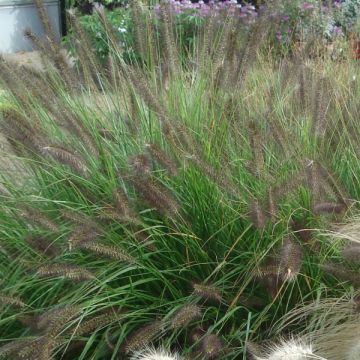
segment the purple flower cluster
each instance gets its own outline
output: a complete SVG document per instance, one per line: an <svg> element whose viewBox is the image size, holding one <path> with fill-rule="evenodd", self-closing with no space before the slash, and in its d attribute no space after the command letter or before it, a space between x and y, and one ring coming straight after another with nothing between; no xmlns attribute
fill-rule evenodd
<svg viewBox="0 0 360 360"><path fill-rule="evenodd" d="M304 2L301 6L301 8L303 11L310 10L314 9L315 8L314 4L308 2Z"/></svg>
<svg viewBox="0 0 360 360"><path fill-rule="evenodd" d="M174 15L180 15L179 21L184 21L183 14L186 20L192 21L197 18L206 18L214 15L219 17L219 22L223 21L222 15L232 14L240 18L245 26L255 22L260 13L266 13L269 17L277 25L275 36L278 43L286 45L297 39L301 38L311 32L315 32L323 36L328 39L332 39L344 36L345 32L341 17L344 0L331 0L332 4L330 5L328 0L323 0L319 1L309 0L290 1L286 6L280 4L278 9L269 7L265 4L261 5L257 8L249 2L233 0L200 0L196 2L189 0L167 0ZM155 15L159 15L160 9L160 5L154 7Z"/></svg>
<svg viewBox="0 0 360 360"><path fill-rule="evenodd" d="M236 0L227 0L223 1L215 0L211 0L207 3L201 0L197 3L193 3L189 0L169 0L170 5L174 14L193 14L202 17L207 17L214 14L219 14L228 11L233 14L243 18L255 18L258 14L255 7L250 4L242 5L238 4ZM159 5L155 6L155 10L158 14L159 10Z"/></svg>

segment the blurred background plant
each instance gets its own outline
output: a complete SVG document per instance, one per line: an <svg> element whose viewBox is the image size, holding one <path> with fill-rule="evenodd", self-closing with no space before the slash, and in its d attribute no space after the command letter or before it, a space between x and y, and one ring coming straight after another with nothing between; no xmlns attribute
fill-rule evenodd
<svg viewBox="0 0 360 360"><path fill-rule="evenodd" d="M135 56L134 49L134 41L132 33L133 25L131 18L131 15L127 8L119 7L111 11L107 10L104 11L109 22L113 27L120 45L124 48L124 55L127 60L129 60ZM88 35L98 57L104 62L109 53L109 45L106 33L97 16L90 14L92 15L83 15L79 17L79 21ZM67 36L63 37L62 41L63 45L69 49L73 55L75 52L75 43L79 40L75 37L73 32L70 29Z"/></svg>
<svg viewBox="0 0 360 360"><path fill-rule="evenodd" d="M336 47L346 48L345 43L349 35L355 32L356 23L360 15L360 0L328 1L311 0L307 1L299 0L283 0L271 8L272 14L272 28L268 35L267 47L272 48L274 52L280 55L291 52L297 47L297 43L314 37L319 38L325 43L342 43ZM226 12L236 15L239 20L236 26L240 32L256 22L259 12L265 11L269 5L260 5L256 6L250 3L241 3L234 0L214 0L193 2L189 0L170 0L170 6L177 36L185 52L191 51L195 36L199 33L199 29L204 25L204 20L209 17L222 15ZM119 43L123 46L127 59L140 57L134 44L133 23L130 15L131 7L127 1L113 1L102 3L106 9L106 16L116 32ZM98 19L92 13L93 3L88 3L88 7L81 3L73 3L68 6L75 6L81 15L80 21L91 38L92 43L100 59L105 59L109 52L109 48L104 31L101 26ZM153 12L152 22L155 27L159 16L159 8L158 1L143 1L143 11ZM68 47L72 41L72 33L62 40Z"/></svg>
<svg viewBox="0 0 360 360"><path fill-rule="evenodd" d="M68 9L73 8L77 8L78 11L83 15L88 15L92 14L93 8L95 4L96 3L100 4L104 6L109 10L113 10L119 7L123 7L128 5L129 1L130 0L101 0L97 1L91 0L66 0L66 6Z"/></svg>

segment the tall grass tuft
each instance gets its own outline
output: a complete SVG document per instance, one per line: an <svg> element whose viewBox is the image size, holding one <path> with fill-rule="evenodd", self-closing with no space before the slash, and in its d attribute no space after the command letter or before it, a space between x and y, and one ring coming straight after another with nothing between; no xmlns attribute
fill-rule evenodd
<svg viewBox="0 0 360 360"><path fill-rule="evenodd" d="M192 42L185 50L169 3L161 0L159 16L141 0L130 2L136 55L127 58L104 8L96 5L94 13L105 32L110 54L105 64L96 57L88 37L75 13L69 14L75 54L72 62L53 36L42 2L35 0L46 34L45 40L35 36L30 28L25 34L39 50L44 64L38 72L0 60L0 80L8 105L0 110L1 151L0 170L0 357L14 359L173 359L179 358L220 359L276 359L280 356L311 356L331 360L348 359L339 352L356 354L359 303L356 289L359 285L358 251L360 183L358 137L359 66L345 57L340 63L308 51L310 46L325 54L324 46L316 41L289 50L289 55L275 56L269 36L278 30L274 17L275 6L263 7L257 20L249 23L224 10L207 18ZM329 346L340 333L352 339L341 346ZM149 346L171 352L149 350ZM325 310L330 304L334 311Z"/></svg>

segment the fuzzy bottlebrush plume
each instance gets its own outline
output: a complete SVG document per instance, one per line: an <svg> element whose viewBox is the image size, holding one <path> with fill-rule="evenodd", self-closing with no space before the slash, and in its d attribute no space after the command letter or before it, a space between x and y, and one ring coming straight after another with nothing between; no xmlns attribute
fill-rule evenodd
<svg viewBox="0 0 360 360"><path fill-rule="evenodd" d="M227 10L219 16L218 21L221 22L221 26L219 23L219 36L216 47L214 47L212 55L213 59L213 69L214 73L221 67L223 63L227 61L227 51L231 44L233 45L231 34L234 29L234 25L235 20L233 16L231 16L231 10Z"/></svg>
<svg viewBox="0 0 360 360"><path fill-rule="evenodd" d="M86 162L81 156L61 147L57 146L46 146L42 148L42 153L46 156L48 156L54 160L62 164L70 167L74 171L85 178L88 178L89 174L88 175L89 170L86 164Z"/></svg>
<svg viewBox="0 0 360 360"><path fill-rule="evenodd" d="M196 283L192 283L193 293L194 295L199 297L207 301L211 301L213 302L220 303L222 302L222 298L221 291L217 288L213 286L209 285L202 284Z"/></svg>
<svg viewBox="0 0 360 360"><path fill-rule="evenodd" d="M85 82L91 89L96 90L97 88L94 80L100 71L101 66L95 54L91 44L91 40L81 24L74 12L70 10L68 13L70 22L73 30L76 36L76 46L77 54L79 58L79 62Z"/></svg>
<svg viewBox="0 0 360 360"><path fill-rule="evenodd" d="M0 77L2 85L6 87L8 92L15 97L20 104L25 108L23 109L29 110L29 98L26 93L21 87L22 83L18 76L19 71L17 67L11 64L2 57L4 56L0 56ZM9 114L12 115L18 114L17 111L12 110L8 110L2 111L4 119L6 120L9 118Z"/></svg>
<svg viewBox="0 0 360 360"><path fill-rule="evenodd" d="M164 215L171 216L175 216L178 212L178 204L172 193L163 185L152 180L140 178L132 178L131 182L136 190L147 205L156 209L160 213Z"/></svg>
<svg viewBox="0 0 360 360"><path fill-rule="evenodd" d="M300 239L302 244L308 244L312 241L314 237L313 230L308 227L303 220L292 219L291 223L292 231L293 229L295 235Z"/></svg>
<svg viewBox="0 0 360 360"><path fill-rule="evenodd" d="M128 223L134 225L141 225L140 220L136 217L134 213L133 212L130 216L130 210L125 213L123 211L119 211L117 206L116 208L110 204L109 204L99 210L98 218L101 220L117 222L122 223Z"/></svg>
<svg viewBox="0 0 360 360"><path fill-rule="evenodd" d="M236 22L232 20L229 25L229 29L227 34L223 33L227 38L225 44L226 45L224 55L224 59L217 71L216 75L215 84L215 88L220 87L224 89L229 89L235 76L236 76L235 71L237 64L236 62L237 58L237 54L239 50L238 45L237 26ZM232 16L229 17L232 18Z"/></svg>
<svg viewBox="0 0 360 360"><path fill-rule="evenodd" d="M333 213L338 214L344 212L348 206L348 200L346 200L345 192L341 187L335 177L331 172L331 171L318 161L312 160L306 160L305 169L307 176L307 181L312 193L312 205L315 213ZM328 195L335 196L337 201L335 202L324 202L323 199L324 195Z"/></svg>
<svg viewBox="0 0 360 360"><path fill-rule="evenodd" d="M23 206L21 210L21 215L27 220L31 223L40 227L47 230L54 232L58 232L60 230L59 229L58 225L54 222L42 212L36 209L28 207L29 206Z"/></svg>
<svg viewBox="0 0 360 360"><path fill-rule="evenodd" d="M333 194L336 198L338 203L340 203L344 204L344 208L347 208L349 204L349 200L350 198L346 191L341 184L340 180L338 179L337 178L335 174L333 174L329 167L323 165L323 164L319 163L319 170L321 175L328 185L329 185L332 196Z"/></svg>
<svg viewBox="0 0 360 360"><path fill-rule="evenodd" d="M46 265L40 266L35 275L41 277L60 277L71 280L75 281L79 281L92 280L96 277L89 271L79 266L74 265L62 264L50 264Z"/></svg>
<svg viewBox="0 0 360 360"><path fill-rule="evenodd" d="M28 118L21 114L13 110L7 110L3 112L3 120L1 123L1 129L8 141L16 146L22 147L26 150L34 153L38 153L43 144L43 140L46 136L36 123L29 125Z"/></svg>
<svg viewBox="0 0 360 360"><path fill-rule="evenodd" d="M130 1L131 16L133 23L133 28L136 51L146 60L147 51L149 44L147 43L146 30L145 16L143 12L142 5L141 1L137 0Z"/></svg>
<svg viewBox="0 0 360 360"><path fill-rule="evenodd" d="M291 281L295 280L299 272L303 262L303 250L299 243L294 239L290 237L286 237L280 249L278 254L279 260L279 270L280 270L279 274L282 278L283 281Z"/></svg>
<svg viewBox="0 0 360 360"><path fill-rule="evenodd" d="M148 175L150 174L152 170L152 166L150 158L145 154L141 154L129 157L129 164L136 175Z"/></svg>
<svg viewBox="0 0 360 360"><path fill-rule="evenodd" d="M132 353L138 351L147 346L162 332L162 325L161 321L153 321L153 322L140 328L135 330L126 338L123 346L123 350L127 353Z"/></svg>
<svg viewBox="0 0 360 360"><path fill-rule="evenodd" d="M264 275L260 277L261 282L266 289L272 300L276 299L281 289L282 283L277 274L273 273L272 273L265 276Z"/></svg>
<svg viewBox="0 0 360 360"><path fill-rule="evenodd" d="M113 193L113 201L116 209L120 216L130 222L134 224L139 224L139 219L138 221L137 216L131 207L129 200L124 190L120 188L117 188Z"/></svg>
<svg viewBox="0 0 360 360"><path fill-rule="evenodd" d="M43 0L35 0L34 2L36 6L47 40L44 46L49 49L49 51L45 51L43 55L48 55L49 59L54 63L66 85L71 89L76 89L76 84L75 73L71 71L70 67L66 58L59 45L52 27L50 19L45 7Z"/></svg>
<svg viewBox="0 0 360 360"><path fill-rule="evenodd" d="M57 44L53 47L49 47L49 43L41 39L30 29L25 29L24 35L33 45L39 51L43 61L40 65L38 69L33 69L29 66L22 66L23 73L18 73L19 77L31 92L39 99L40 99L47 109L54 111L54 100L50 96L54 94L53 90L48 86L49 84L43 81L38 81L41 76L46 79L46 77L41 66L45 67L49 65L49 61L60 72L61 77L69 88L75 89L77 85L73 78L76 78L76 74L73 70L74 63L74 59L66 49L61 49ZM29 78L30 74L37 75L36 78L33 76ZM34 80L36 83L32 83L28 80ZM37 85L41 85L40 88L36 88ZM46 94L41 92L46 90ZM51 80L48 76L47 81ZM46 99L46 95L50 98Z"/></svg>
<svg viewBox="0 0 360 360"><path fill-rule="evenodd" d="M216 30L217 22L218 18L214 11L204 19L203 31L201 33L200 45L198 51L199 54L197 58L203 62L200 65L200 71L209 71L209 61L211 58L210 54L213 47L212 48L214 34L216 34Z"/></svg>
<svg viewBox="0 0 360 360"><path fill-rule="evenodd" d="M360 247L357 243L355 246L349 246L345 247L342 251L342 254L345 259L349 261L354 262L359 264L360 262Z"/></svg>
<svg viewBox="0 0 360 360"><path fill-rule="evenodd" d="M220 20L224 23L223 24L218 41L216 48L212 55L212 63L211 65L213 73L213 83L214 89L218 89L223 86L227 91L230 85L229 80L233 81L235 74L231 73L234 67L234 57L232 56L236 51L236 36L234 36L235 30L235 24L234 17L228 12L225 18Z"/></svg>
<svg viewBox="0 0 360 360"><path fill-rule="evenodd" d="M85 243L89 242L93 242L96 241L100 234L100 233L95 230L97 229L84 225L78 225L72 232L69 237L68 240L68 246L70 251L75 248L80 246Z"/></svg>
<svg viewBox="0 0 360 360"><path fill-rule="evenodd" d="M119 320L119 311L112 309L108 309L93 317L81 323L74 329L69 330L69 334L70 333L75 336L81 336L92 333L114 322Z"/></svg>
<svg viewBox="0 0 360 360"><path fill-rule="evenodd" d="M153 159L160 165L169 172L170 175L176 176L178 173L178 167L176 163L171 159L169 157L158 145L154 144L146 144L147 151L148 151L152 158Z"/></svg>
<svg viewBox="0 0 360 360"><path fill-rule="evenodd" d="M81 308L75 305L61 305L53 308L39 315L35 316L33 320L35 323L34 327L37 329L45 332L56 327L61 323L63 324L80 314L81 314ZM59 325L62 326L64 325Z"/></svg>
<svg viewBox="0 0 360 360"><path fill-rule="evenodd" d="M36 327L35 328L39 330L44 334L43 338L45 341L43 348L41 350L44 354L51 353L54 348L64 343L64 339L61 336L64 331L76 317L80 315L82 311L80 307L75 305L65 305L56 307L37 317ZM45 360L53 358L49 356L48 358L44 357Z"/></svg>
<svg viewBox="0 0 360 360"><path fill-rule="evenodd" d="M299 96L300 108L301 106L302 111L306 111L308 102L306 87L308 78L309 68L302 64L299 67L299 79L298 77L299 87L298 92Z"/></svg>
<svg viewBox="0 0 360 360"><path fill-rule="evenodd" d="M261 36L262 31L266 32L266 29L261 26L264 25L257 21L249 30L246 35L246 37L244 45L240 52L240 54L237 67L235 72L236 76L234 77L235 85L238 89L241 89L245 82L246 76L251 65L256 59L258 46L259 46L259 41L261 41Z"/></svg>
<svg viewBox="0 0 360 360"><path fill-rule="evenodd" d="M252 202L250 212L250 218L252 222L256 229L261 230L265 228L267 219L265 213L258 200L254 199Z"/></svg>
<svg viewBox="0 0 360 360"><path fill-rule="evenodd" d="M102 230L100 224L99 224L94 220L88 216L81 212L76 210L71 209L61 209L60 211L62 216L67 220L69 220L81 226L85 229L86 227L89 231L90 232L94 232L98 235L102 233Z"/></svg>
<svg viewBox="0 0 360 360"><path fill-rule="evenodd" d="M53 55L48 53L49 50L45 43L29 28L28 28L24 30L24 35L32 44L37 50L41 51L43 56L46 55L51 58L51 56Z"/></svg>
<svg viewBox="0 0 360 360"><path fill-rule="evenodd" d="M23 325L27 327L31 330L36 332L38 330L37 325L38 317L39 316L35 315L20 314L16 316L16 320L22 324Z"/></svg>
<svg viewBox="0 0 360 360"><path fill-rule="evenodd" d="M22 308L26 306L26 304L20 299L16 297L7 295L2 293L0 293L0 305L8 305L13 306L17 308Z"/></svg>
<svg viewBox="0 0 360 360"><path fill-rule="evenodd" d="M204 156L203 151L199 146L197 141L195 140L194 135L187 126L175 118L171 118L162 114L161 119L162 133L164 137L171 146L175 153L179 158L184 159L184 155L191 160L200 168L207 174L206 165L206 161L203 161Z"/></svg>
<svg viewBox="0 0 360 360"><path fill-rule="evenodd" d="M167 0L161 0L160 5L161 30L164 43L163 52L164 50L164 57L168 63L169 71L171 76L176 75L179 67L178 60L178 56L177 52L176 43L173 34L172 18L171 5Z"/></svg>
<svg viewBox="0 0 360 360"><path fill-rule="evenodd" d="M223 354L225 350L225 345L223 339L217 335L213 334L207 334L200 340L199 347L199 352L202 357L207 360L214 359L220 359L220 358Z"/></svg>
<svg viewBox="0 0 360 360"><path fill-rule="evenodd" d="M31 114L36 115L36 111L33 107L32 103L35 99L41 106L53 116L57 115L58 111L58 105L61 100L57 97L56 92L56 88L52 88L49 84L49 75L31 67L20 67L17 73L19 78L22 82L22 87L26 88L29 94L29 99L30 103L28 112Z"/></svg>
<svg viewBox="0 0 360 360"><path fill-rule="evenodd" d="M53 353L56 348L64 342L59 339L55 339L49 336L43 336L36 338L25 346L20 349L16 352L17 357L14 359L24 359L49 360L54 358Z"/></svg>
<svg viewBox="0 0 360 360"><path fill-rule="evenodd" d="M174 328L183 328L187 327L190 323L201 318L202 314L201 309L199 306L190 304L192 305L185 305L182 307L175 313L171 319L171 327Z"/></svg>
<svg viewBox="0 0 360 360"><path fill-rule="evenodd" d="M52 26L47 12L44 4L42 0L35 0L34 2L36 6L39 16L45 32L45 34L51 44L51 45L55 46L56 42L56 40Z"/></svg>
<svg viewBox="0 0 360 360"><path fill-rule="evenodd" d="M134 136L138 135L141 124L141 121L139 115L140 110L138 102L139 100L136 95L133 91L130 91L129 98L129 114L125 115L123 119L124 124L129 131L132 136Z"/></svg>
<svg viewBox="0 0 360 360"><path fill-rule="evenodd" d="M134 264L135 260L131 255L127 254L125 250L121 249L116 246L109 246L97 243L98 242L91 241L93 242L83 242L78 245L79 248L82 249L90 251L101 256L103 256L111 259L120 261L125 262L130 264Z"/></svg>
<svg viewBox="0 0 360 360"><path fill-rule="evenodd" d="M286 159L289 159L292 155L293 150L295 149L297 144L290 141L290 135L278 118L272 113L272 105L270 103L268 112L264 116L265 119L268 126L268 130L274 141L280 148L284 154ZM268 98L272 99L273 95L271 93ZM289 144L292 144L291 149Z"/></svg>
<svg viewBox="0 0 360 360"><path fill-rule="evenodd" d="M39 253L45 256L52 258L54 258L60 254L60 248L55 244L44 238L44 237L32 235L25 238L25 242L33 249Z"/></svg>
<svg viewBox="0 0 360 360"><path fill-rule="evenodd" d="M5 359L9 358L10 355L14 355L23 348L30 344L32 340L28 339L19 339L21 340L16 340L8 343L0 347L0 359Z"/></svg>
<svg viewBox="0 0 360 360"><path fill-rule="evenodd" d="M290 340L288 341L283 341L279 344L268 350L266 356L262 357L254 356L254 360L308 360L312 359L327 360L323 358L314 354L311 346L302 343L302 342L294 340Z"/></svg>
<svg viewBox="0 0 360 360"><path fill-rule="evenodd" d="M149 108L151 110L160 115L164 116L166 113L166 111L157 98L154 94L157 92L152 88L150 86L148 82L143 73L133 68L127 68L127 74L129 78L131 84L136 91L139 96L141 96L144 101Z"/></svg>
<svg viewBox="0 0 360 360"><path fill-rule="evenodd" d="M345 267L340 264L332 263L328 263L320 265L321 270L332 275L341 281L351 282L354 286L359 287L360 287L360 273L358 272Z"/></svg>
<svg viewBox="0 0 360 360"><path fill-rule="evenodd" d="M324 137L326 132L327 124L327 116L330 99L330 84L329 79L325 78L319 79L315 93L313 108L313 128L314 134L320 137Z"/></svg>
<svg viewBox="0 0 360 360"><path fill-rule="evenodd" d="M40 336L40 337L29 339L23 341L19 340L13 341L5 345L0 348L0 358L15 360L25 359L32 360L47 360L54 359L53 353L57 348L65 343L64 339L54 339L47 336Z"/></svg>
<svg viewBox="0 0 360 360"><path fill-rule="evenodd" d="M130 357L130 360L180 360L182 359L179 355L175 353L171 353L161 349L145 348L147 349L145 349L134 354Z"/></svg>
<svg viewBox="0 0 360 360"><path fill-rule="evenodd" d="M314 204L313 209L314 213L317 214L321 214L325 213L330 214L339 214L343 213L346 209L346 208L345 204L341 203L331 202L322 202L320 203Z"/></svg>
<svg viewBox="0 0 360 360"><path fill-rule="evenodd" d="M265 287L267 291L270 295L272 299L275 299L279 292L283 283L283 277L280 273L281 271L279 265L279 261L278 257L274 255L275 256L268 256L260 267L256 270L255 274L255 278Z"/></svg>
<svg viewBox="0 0 360 360"><path fill-rule="evenodd" d="M280 270L279 266L278 261L274 256L269 256L271 257L266 258L263 264L257 270L257 276L260 278L268 277L269 276L276 275L276 277L280 278Z"/></svg>
<svg viewBox="0 0 360 360"><path fill-rule="evenodd" d="M202 326L197 325L189 331L189 339L192 345L193 344L198 344L203 337L205 336L206 332L206 330L201 327Z"/></svg>
<svg viewBox="0 0 360 360"><path fill-rule="evenodd" d="M247 341L246 344L246 353L249 360L255 360L261 358L263 355L263 350L261 346L256 343L252 341Z"/></svg>
<svg viewBox="0 0 360 360"><path fill-rule="evenodd" d="M357 313L360 313L360 294L358 294L354 296L352 300L352 306L353 310Z"/></svg>
<svg viewBox="0 0 360 360"><path fill-rule="evenodd" d="M293 231L294 236L299 240L301 245L306 246L309 251L314 255L319 255L321 251L321 241L317 239L314 235L314 230L309 227L303 220L292 219L291 222L291 227Z"/></svg>

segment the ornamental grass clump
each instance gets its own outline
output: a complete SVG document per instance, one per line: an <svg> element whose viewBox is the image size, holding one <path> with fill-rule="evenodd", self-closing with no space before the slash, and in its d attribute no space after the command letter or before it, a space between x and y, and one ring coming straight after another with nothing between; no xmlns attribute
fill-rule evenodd
<svg viewBox="0 0 360 360"><path fill-rule="evenodd" d="M305 45L287 58L272 58L265 32L276 30L266 10L259 13L255 22L246 23L226 10L208 18L185 57L179 50L181 39L175 31L168 3L160 2L160 18L156 20L142 2L135 0L130 14L144 16L133 24L148 24L135 32L137 50L144 55L131 62L127 59L101 6L95 8L111 51L105 65L98 61L75 14L68 14L78 40L74 45L76 53L72 62L50 34L42 41L27 30L26 35L42 53L43 71L35 72L1 60L0 77L10 105L1 110L0 127L4 146L0 186L0 358L19 359L200 359L278 359L281 354L341 360L337 353L325 344L340 333L351 335L341 350L356 354L358 341L354 317L345 322L344 315L356 310L348 305L334 308L335 321L320 316L326 304L351 296L359 285L359 262L355 251L348 250L358 245L358 202L360 198L358 99L360 95L358 67L349 59L339 63L312 56ZM45 31L49 25L41 3L37 1ZM319 310L317 323L312 322L310 310Z"/></svg>

